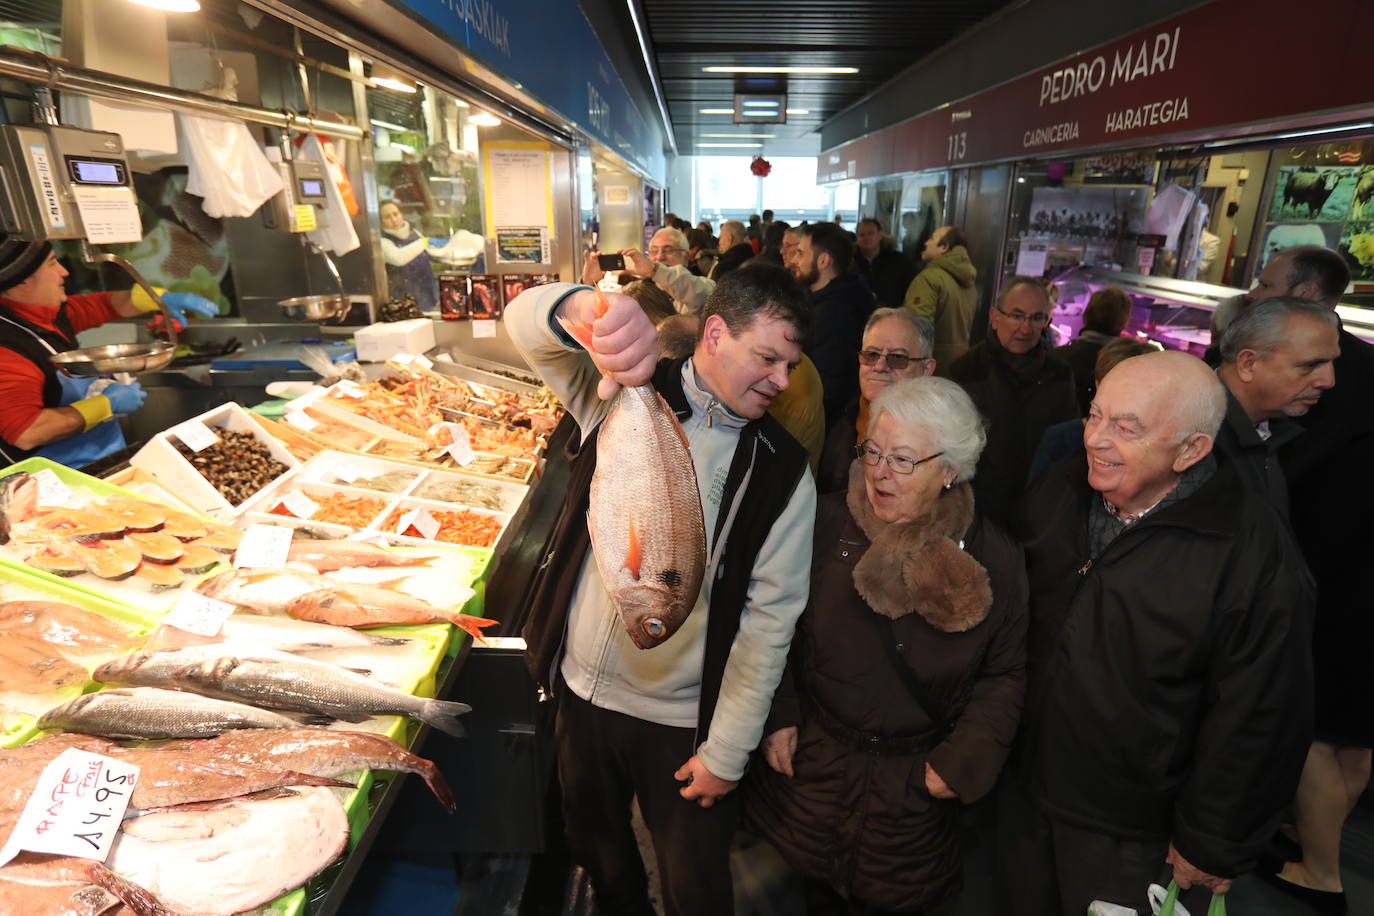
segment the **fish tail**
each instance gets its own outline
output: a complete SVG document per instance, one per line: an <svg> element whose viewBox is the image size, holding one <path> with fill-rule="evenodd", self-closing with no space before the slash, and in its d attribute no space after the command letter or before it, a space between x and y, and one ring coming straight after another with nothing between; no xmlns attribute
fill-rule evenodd
<svg viewBox="0 0 1374 916"><path fill-rule="evenodd" d="M417 717L430 726L455 737L464 737L466 732L461 723L457 721L457 717L471 711L471 706L460 702L429 699L425 700Z"/></svg>
<svg viewBox="0 0 1374 916"><path fill-rule="evenodd" d="M592 337L593 333L591 324L583 321L575 321L559 315L558 320L565 331L582 345L589 353L592 349ZM609 309L609 303L600 289L596 287L592 287L597 300L596 317L599 318L605 315Z"/></svg>
<svg viewBox="0 0 1374 916"><path fill-rule="evenodd" d="M481 632L482 628L496 625L500 621L459 613L448 618L451 623L468 633L480 645L486 645L485 640Z"/></svg>
<svg viewBox="0 0 1374 916"><path fill-rule="evenodd" d="M116 874L98 863L93 862L87 876L94 884L120 900L137 916L178 916L177 912L168 908L149 891L129 880Z"/></svg>

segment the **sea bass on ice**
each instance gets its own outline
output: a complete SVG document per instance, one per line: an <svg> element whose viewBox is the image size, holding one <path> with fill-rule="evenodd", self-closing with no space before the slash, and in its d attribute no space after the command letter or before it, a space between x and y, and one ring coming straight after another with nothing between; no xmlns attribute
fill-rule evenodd
<svg viewBox="0 0 1374 916"><path fill-rule="evenodd" d="M282 714L244 704L202 696L189 692L149 687L104 690L84 695L44 713L38 724L41 729L57 728L105 738L122 739L155 739L211 737L236 728L299 728L302 722ZM322 717L307 724L326 725L331 719Z"/></svg>
<svg viewBox="0 0 1374 916"><path fill-rule="evenodd" d="M706 555L705 525L696 476L686 436L674 413L651 386L622 388L597 432L598 461L591 484L587 523L597 566L607 590L634 644L642 649L656 647L677 632L693 609L702 585ZM590 352L592 348L591 328L564 320L564 326ZM598 289L601 313L609 307Z"/></svg>
<svg viewBox="0 0 1374 916"><path fill-rule="evenodd" d="M330 664L280 652L224 645L157 651L139 651L97 668L93 678L104 683L188 689L203 695L268 708L310 713L355 722L377 715L408 715L447 733L460 736L465 732L455 718L471 710L463 703L418 697L358 674Z"/></svg>

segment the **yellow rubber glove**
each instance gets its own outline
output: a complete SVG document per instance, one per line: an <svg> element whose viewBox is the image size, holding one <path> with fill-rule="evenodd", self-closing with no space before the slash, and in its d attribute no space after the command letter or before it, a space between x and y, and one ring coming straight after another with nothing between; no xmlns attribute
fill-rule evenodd
<svg viewBox="0 0 1374 916"><path fill-rule="evenodd" d="M113 415L110 400L101 394L76 401L68 405L78 411L85 421L85 431L88 431L100 423L110 419Z"/></svg>

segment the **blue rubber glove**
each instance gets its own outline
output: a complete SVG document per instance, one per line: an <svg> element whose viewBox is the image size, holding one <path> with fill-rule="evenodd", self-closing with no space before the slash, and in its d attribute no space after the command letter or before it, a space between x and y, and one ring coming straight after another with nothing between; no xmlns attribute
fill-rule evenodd
<svg viewBox="0 0 1374 916"><path fill-rule="evenodd" d="M191 311L207 317L217 317L219 313L219 306L207 299L194 293L180 292L165 292L160 295L175 320L179 321L183 326L187 325L186 312Z"/></svg>
<svg viewBox="0 0 1374 916"><path fill-rule="evenodd" d="M426 240L429 247L445 247L451 239L449 237L430 237Z"/></svg>
<svg viewBox="0 0 1374 916"><path fill-rule="evenodd" d="M129 384L113 384L106 387L100 394L107 398L110 404L111 412L116 415L126 415L131 414L141 407L148 395L137 381ZM177 295L192 295L190 294L173 294Z"/></svg>

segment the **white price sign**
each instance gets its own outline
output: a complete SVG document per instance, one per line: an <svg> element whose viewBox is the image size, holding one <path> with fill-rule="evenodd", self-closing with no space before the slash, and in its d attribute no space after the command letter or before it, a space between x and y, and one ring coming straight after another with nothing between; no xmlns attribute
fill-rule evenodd
<svg viewBox="0 0 1374 916"><path fill-rule="evenodd" d="M405 354L403 353L394 355L391 359L392 362L404 366L408 365L414 361L415 357L411 354Z"/></svg>
<svg viewBox="0 0 1374 916"><path fill-rule="evenodd" d="M285 413L284 418L288 423L298 428L308 431L313 430L319 426L319 422L302 410Z"/></svg>
<svg viewBox="0 0 1374 916"><path fill-rule="evenodd" d="M343 397L354 399L362 398L364 395L364 390L351 380L346 379L339 382L335 388L335 393Z"/></svg>
<svg viewBox="0 0 1374 916"><path fill-rule="evenodd" d="M75 500L75 496L70 488L64 483L60 479L52 469L44 469L32 475L34 479L38 484L38 502L42 506L71 507Z"/></svg>
<svg viewBox="0 0 1374 916"><path fill-rule="evenodd" d="M434 362L422 354L416 354L413 359L414 363L427 370L432 369Z"/></svg>
<svg viewBox="0 0 1374 916"><path fill-rule="evenodd" d="M279 505L283 506L294 516L301 519L311 519L319 506L305 494L299 491L294 491L279 501Z"/></svg>
<svg viewBox="0 0 1374 916"><path fill-rule="evenodd" d="M468 433L464 425L453 423L443 423L443 427L448 430L452 438L452 442L445 450L460 466L467 467L477 458L471 446Z"/></svg>
<svg viewBox="0 0 1374 916"><path fill-rule="evenodd" d="M171 428L170 432L178 438L189 448L194 452L198 452L219 442L218 436L199 420L189 420Z"/></svg>
<svg viewBox="0 0 1374 916"><path fill-rule="evenodd" d="M494 338L497 336L496 321L491 319L475 319L471 322L473 338Z"/></svg>
<svg viewBox="0 0 1374 916"><path fill-rule="evenodd" d="M268 524L252 524L245 530L234 556L234 566L239 567L280 568L286 565L294 529Z"/></svg>
<svg viewBox="0 0 1374 916"><path fill-rule="evenodd" d="M399 520L395 529L397 534L405 534L410 528L414 527L423 539L432 540L439 531L440 524L426 509L414 509L404 514Z"/></svg>
<svg viewBox="0 0 1374 916"><path fill-rule="evenodd" d="M44 767L9 838L0 854L0 864L7 863L22 850L94 859L102 862L106 859L139 777L139 766L75 748L67 748Z"/></svg>
<svg viewBox="0 0 1374 916"><path fill-rule="evenodd" d="M187 632L206 637L214 637L219 635L224 623L234 612L235 605L217 600L194 592L186 592L181 595L172 608L163 619L163 624L177 628Z"/></svg>
<svg viewBox="0 0 1374 916"><path fill-rule="evenodd" d="M334 474L337 481L347 484L351 483L358 479L362 474L362 470L351 464L343 464L335 469Z"/></svg>

